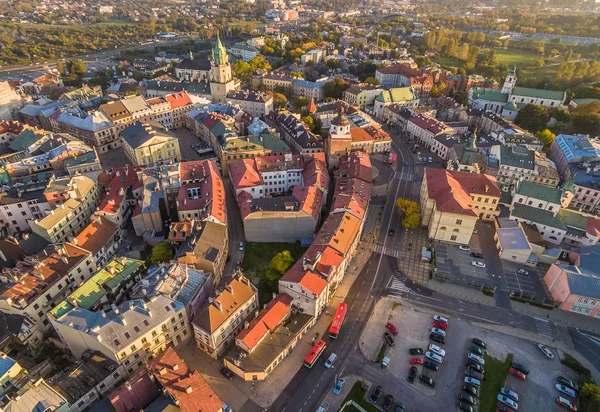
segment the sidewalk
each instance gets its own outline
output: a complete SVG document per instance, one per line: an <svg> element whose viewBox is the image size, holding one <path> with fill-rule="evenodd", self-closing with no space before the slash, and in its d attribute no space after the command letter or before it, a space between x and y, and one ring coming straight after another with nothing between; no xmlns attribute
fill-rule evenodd
<svg viewBox="0 0 600 412"><path fill-rule="evenodd" d="M554 322L559 326L580 328L591 332L600 333L600 321L596 318L562 310L556 308L549 310L541 308L531 305L515 301L511 301L512 309L522 314L548 320Z"/></svg>
<svg viewBox="0 0 600 412"><path fill-rule="evenodd" d="M424 286L428 286L429 280L430 264L421 259L422 248L429 246L428 236L426 228L420 227L403 232L400 244L400 257L398 260L398 267L408 278Z"/></svg>
<svg viewBox="0 0 600 412"><path fill-rule="evenodd" d="M368 388L366 392L368 394L372 385L369 381L356 375L350 375L344 377L345 381L343 388L339 395L335 395L332 391L328 391L327 395L320 405L324 406L329 403L329 406L326 411L329 412L334 412L339 410L343 402L348 395L354 385L359 379L367 384Z"/></svg>
<svg viewBox="0 0 600 412"><path fill-rule="evenodd" d="M324 336L330 326L337 307L344 300L356 278L366 264L372 252L359 247L355 256L352 261L342 282L327 305L326 312L322 314L315 324L301 340L294 349L280 365L269 375L265 381L255 382L245 382L240 379L232 379L232 383L251 400L264 408L269 407L285 388L303 365L303 360L313 344L312 339L317 332L320 336Z"/></svg>
<svg viewBox="0 0 600 412"><path fill-rule="evenodd" d="M448 282L444 282L434 279L429 282L428 287L433 290L437 291L439 293L475 303L484 304L490 306L496 306L494 297L486 296L480 291L473 288L465 287Z"/></svg>
<svg viewBox="0 0 600 412"><path fill-rule="evenodd" d="M362 355L368 360L372 362L376 360L378 354L381 347L382 341L381 339L374 339L370 337L379 335L379 332L374 329L381 329L381 325L375 322L372 322L373 318L385 318L385 314L390 313L389 317L391 317L391 313L394 308L395 301L393 299L384 297L377 301L373 310L369 317L364 329L360 336L359 349Z"/></svg>

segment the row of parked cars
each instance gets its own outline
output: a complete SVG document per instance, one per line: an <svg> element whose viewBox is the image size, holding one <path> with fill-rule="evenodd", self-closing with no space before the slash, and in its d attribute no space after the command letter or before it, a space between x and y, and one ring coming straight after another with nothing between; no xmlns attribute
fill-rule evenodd
<svg viewBox="0 0 600 412"><path fill-rule="evenodd" d="M555 399L557 404L570 411L577 411L575 404L579 389L578 385L569 379L560 375L557 379L558 383L555 384L555 388L560 394Z"/></svg>
<svg viewBox="0 0 600 412"><path fill-rule="evenodd" d="M458 406L459 410L467 412L475 412L474 407L479 404L481 382L485 380L484 369L485 362L484 357L487 346L485 342L477 338L473 338L471 346L467 355L464 383L462 390L458 397Z"/></svg>

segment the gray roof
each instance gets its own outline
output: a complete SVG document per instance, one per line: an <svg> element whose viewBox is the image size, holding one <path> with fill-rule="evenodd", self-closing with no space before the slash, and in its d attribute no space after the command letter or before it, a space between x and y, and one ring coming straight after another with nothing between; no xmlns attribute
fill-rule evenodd
<svg viewBox="0 0 600 412"><path fill-rule="evenodd" d="M195 70L208 71L211 69L211 64L210 60L206 59L184 59L177 67L177 69L191 70Z"/></svg>
<svg viewBox="0 0 600 412"><path fill-rule="evenodd" d="M570 292L573 294L579 295L596 299L600 299L600 277L598 277L598 273L570 265L557 265L560 269L565 270Z"/></svg>
<svg viewBox="0 0 600 412"><path fill-rule="evenodd" d="M528 242L524 232L520 227L510 227L506 228L498 228L497 233L501 246L503 250L531 250L531 247Z"/></svg>
<svg viewBox="0 0 600 412"><path fill-rule="evenodd" d="M42 379L26 386L27 390L23 393L21 393L19 398L11 400L8 404L3 407L3 412L43 412L47 410L68 410L68 401Z"/></svg>
<svg viewBox="0 0 600 412"><path fill-rule="evenodd" d="M524 146L501 146L501 164L524 169L534 170L535 166L535 151L530 151Z"/></svg>
<svg viewBox="0 0 600 412"><path fill-rule="evenodd" d="M132 148L136 149L154 136L157 135L167 136L171 137L166 131L164 127L160 124L152 121L141 123L143 122L137 121L137 122L121 131L121 135Z"/></svg>
<svg viewBox="0 0 600 412"><path fill-rule="evenodd" d="M55 321L61 324L94 336L100 336L103 344L117 351L128 346L150 330L162 324L176 313L184 310L183 304L164 295L157 295L147 299L142 299L127 301L118 306L118 315L113 310L103 315L103 311L93 312L77 306L72 310Z"/></svg>

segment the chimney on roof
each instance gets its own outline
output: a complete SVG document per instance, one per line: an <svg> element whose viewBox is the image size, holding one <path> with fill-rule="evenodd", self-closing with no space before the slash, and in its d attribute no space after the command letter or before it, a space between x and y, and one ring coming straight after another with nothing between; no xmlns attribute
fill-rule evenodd
<svg viewBox="0 0 600 412"><path fill-rule="evenodd" d="M161 376L166 374L167 372L167 371L166 367L162 367L159 371L159 373Z"/></svg>
<svg viewBox="0 0 600 412"><path fill-rule="evenodd" d="M485 192L488 193L489 191L489 185L486 184L485 187Z"/></svg>
<svg viewBox="0 0 600 412"><path fill-rule="evenodd" d="M191 394L192 392L192 387L193 386L189 385L185 388L187 389L185 390L187 394Z"/></svg>
<svg viewBox="0 0 600 412"><path fill-rule="evenodd" d="M173 370L178 370L179 368L179 366L176 362L173 366Z"/></svg>

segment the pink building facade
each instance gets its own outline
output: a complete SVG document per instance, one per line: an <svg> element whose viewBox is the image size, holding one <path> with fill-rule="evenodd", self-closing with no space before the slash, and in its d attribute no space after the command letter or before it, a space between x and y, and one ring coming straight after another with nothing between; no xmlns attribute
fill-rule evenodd
<svg viewBox="0 0 600 412"><path fill-rule="evenodd" d="M563 264L552 264L550 268L544 277L545 282L552 297L557 303L560 309L593 317L600 318L600 278L596 273L591 273L582 267L578 266Z"/></svg>

